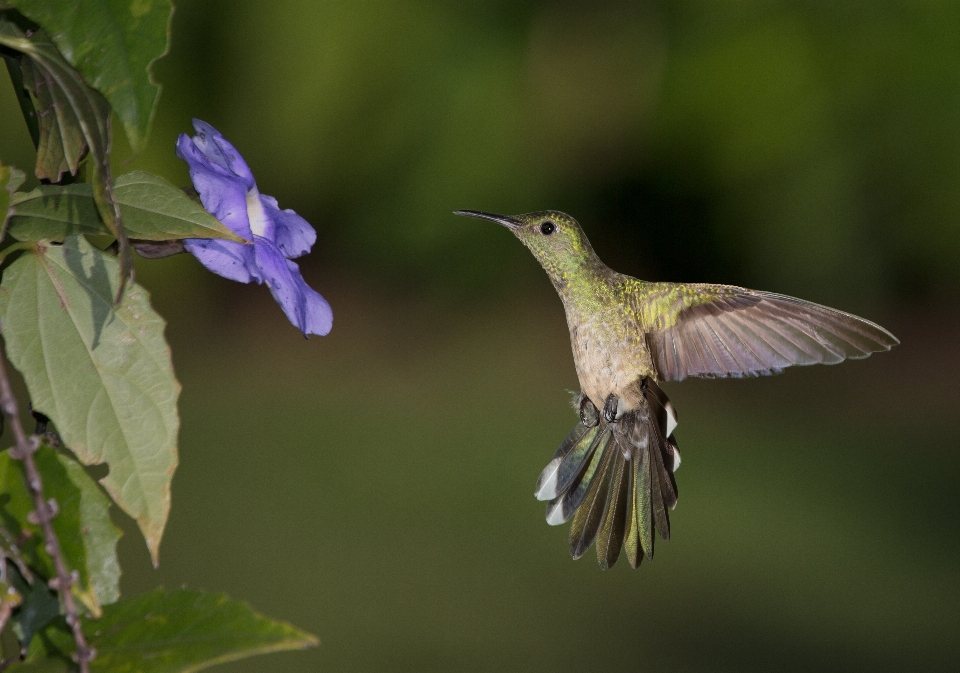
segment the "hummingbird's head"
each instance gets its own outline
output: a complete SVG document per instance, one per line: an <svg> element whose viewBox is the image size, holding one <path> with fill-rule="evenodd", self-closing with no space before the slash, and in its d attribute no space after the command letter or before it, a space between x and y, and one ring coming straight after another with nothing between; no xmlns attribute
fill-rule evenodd
<svg viewBox="0 0 960 673"><path fill-rule="evenodd" d="M573 274L582 268L585 263L595 261L596 257L590 244L576 220L567 214L557 211L543 211L511 216L500 215L470 210L459 210L454 214L490 220L502 225L511 230L531 251L556 285L565 284Z"/></svg>

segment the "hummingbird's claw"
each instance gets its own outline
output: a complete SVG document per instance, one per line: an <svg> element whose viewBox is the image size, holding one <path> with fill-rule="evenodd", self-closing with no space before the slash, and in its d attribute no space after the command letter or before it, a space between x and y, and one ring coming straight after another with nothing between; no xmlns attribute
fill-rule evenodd
<svg viewBox="0 0 960 673"><path fill-rule="evenodd" d="M611 393L606 400L603 411L604 420L608 423L613 423L617 421L618 409L620 400L616 395Z"/></svg>
<svg viewBox="0 0 960 673"><path fill-rule="evenodd" d="M599 413L595 405L586 396L581 394L581 399L579 407L579 413L582 424L588 428L597 426L599 423Z"/></svg>

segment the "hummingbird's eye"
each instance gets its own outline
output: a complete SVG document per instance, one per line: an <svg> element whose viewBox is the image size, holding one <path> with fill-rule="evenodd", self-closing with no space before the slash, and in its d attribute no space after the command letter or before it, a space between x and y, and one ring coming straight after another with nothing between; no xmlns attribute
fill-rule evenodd
<svg viewBox="0 0 960 673"><path fill-rule="evenodd" d="M551 221L544 221L540 226L540 230L543 235L549 235L553 234L556 230L556 225Z"/></svg>

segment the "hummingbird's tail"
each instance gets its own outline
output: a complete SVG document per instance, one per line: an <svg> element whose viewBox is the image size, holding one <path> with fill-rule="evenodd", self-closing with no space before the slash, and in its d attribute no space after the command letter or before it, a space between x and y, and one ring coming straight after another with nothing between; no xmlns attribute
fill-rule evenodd
<svg viewBox="0 0 960 673"><path fill-rule="evenodd" d="M584 416L562 443L537 482L536 498L548 501L546 516L548 524L559 525L573 517L570 533L571 556L580 558L595 540L600 566L605 569L613 566L624 547L631 566L637 568L644 557L653 558L655 529L665 541L670 538L668 509L673 509L677 501L677 489L673 474L681 461L673 430L676 426L676 416L671 403L654 381L648 378L640 383L644 404L608 423L599 412Z"/></svg>

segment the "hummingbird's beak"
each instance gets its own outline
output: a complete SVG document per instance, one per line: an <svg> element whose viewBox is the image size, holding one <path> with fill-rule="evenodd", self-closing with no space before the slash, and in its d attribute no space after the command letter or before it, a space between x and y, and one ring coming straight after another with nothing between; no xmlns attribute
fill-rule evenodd
<svg viewBox="0 0 960 673"><path fill-rule="evenodd" d="M457 210L453 214L489 220L498 223L512 230L515 230L522 226L522 223L513 217L472 210Z"/></svg>

